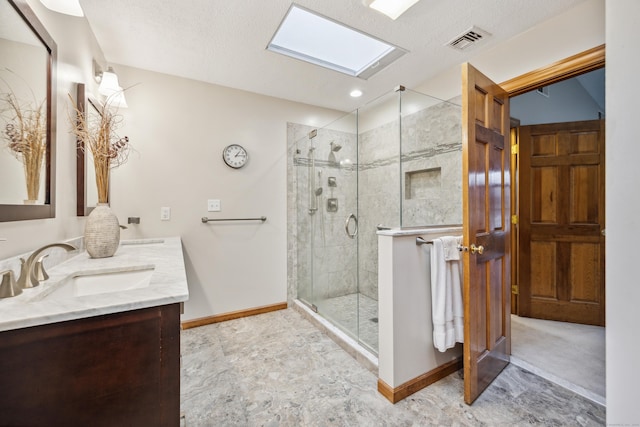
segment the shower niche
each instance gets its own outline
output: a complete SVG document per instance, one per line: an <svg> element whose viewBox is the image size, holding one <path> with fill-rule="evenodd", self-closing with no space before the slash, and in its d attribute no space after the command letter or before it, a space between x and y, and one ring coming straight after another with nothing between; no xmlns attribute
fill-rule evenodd
<svg viewBox="0 0 640 427"><path fill-rule="evenodd" d="M401 87L318 129L289 123L288 134L290 159L289 176L289 201L290 207L289 234L292 238L289 261L290 293L376 355L378 348L378 267L377 232L379 228L408 228L462 223L462 207L461 107L459 103L441 100Z"/></svg>
<svg viewBox="0 0 640 427"><path fill-rule="evenodd" d="M404 176L405 182L405 199L429 198L431 192L435 192L441 190L441 167L407 172L406 171Z"/></svg>

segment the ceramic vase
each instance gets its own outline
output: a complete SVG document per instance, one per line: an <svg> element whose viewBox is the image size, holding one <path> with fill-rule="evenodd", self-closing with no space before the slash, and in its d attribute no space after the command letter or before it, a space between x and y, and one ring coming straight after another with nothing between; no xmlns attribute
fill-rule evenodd
<svg viewBox="0 0 640 427"><path fill-rule="evenodd" d="M108 205L99 203L93 210L87 218L85 225L84 239L85 247L91 258L104 258L113 256L118 248L120 240L120 228L117 216L116 216Z"/></svg>

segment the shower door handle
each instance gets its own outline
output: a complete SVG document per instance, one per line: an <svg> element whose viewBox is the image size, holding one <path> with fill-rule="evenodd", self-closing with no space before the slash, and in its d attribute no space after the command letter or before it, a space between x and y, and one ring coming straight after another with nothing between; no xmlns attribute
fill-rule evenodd
<svg viewBox="0 0 640 427"><path fill-rule="evenodd" d="M347 218L345 222L345 231L348 237L352 239L356 237L358 232L358 222L357 217L352 212ZM353 219L355 226L353 233L350 233L349 228L349 224L351 220L352 219Z"/></svg>

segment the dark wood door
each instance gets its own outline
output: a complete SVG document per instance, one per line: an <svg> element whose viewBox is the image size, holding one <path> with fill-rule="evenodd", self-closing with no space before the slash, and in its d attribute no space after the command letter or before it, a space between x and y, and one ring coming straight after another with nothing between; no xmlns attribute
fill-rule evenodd
<svg viewBox="0 0 640 427"><path fill-rule="evenodd" d="M509 97L505 91L468 64L463 64L463 73L463 245L469 249L464 254L464 397L466 403L471 404L509 362L510 346L510 192Z"/></svg>
<svg viewBox="0 0 640 427"><path fill-rule="evenodd" d="M605 156L604 120L525 126L519 127L520 183L520 257L518 312L520 316L604 326L605 315L604 274L604 236Z"/></svg>

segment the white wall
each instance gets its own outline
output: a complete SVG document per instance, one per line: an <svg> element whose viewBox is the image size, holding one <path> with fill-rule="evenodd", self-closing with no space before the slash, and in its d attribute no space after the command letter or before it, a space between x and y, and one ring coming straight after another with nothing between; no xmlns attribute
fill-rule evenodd
<svg viewBox="0 0 640 427"><path fill-rule="evenodd" d="M510 116L521 120L521 125L569 122L599 119L599 112L604 113L604 109L599 106L593 98L578 81L574 78L548 86L548 97L541 95L536 90L511 98L510 103Z"/></svg>
<svg viewBox="0 0 640 427"><path fill-rule="evenodd" d="M114 171L112 176L111 205L123 225L129 216L139 216L142 222L122 232L122 238L182 236L190 293L183 320L193 319L287 301L286 185L287 121L318 126L340 117L342 113L177 77L121 66L113 65L123 87L139 84L125 92L129 108L121 111L126 123L119 135L128 135L135 150L128 162ZM232 170L222 162L222 149L231 142L243 145L249 151L249 163L241 170ZM200 217L221 218L258 217L263 215L269 219L265 222L221 223L201 224ZM221 199L222 212L207 212L207 199ZM171 207L171 221L160 221L160 210L162 206Z"/></svg>
<svg viewBox="0 0 640 427"><path fill-rule="evenodd" d="M637 127L637 101L640 97L640 89L634 84L637 77L636 65L640 67L640 59L635 42L640 11L640 3L636 0L619 0L606 2L607 45L606 102L607 115L606 122L606 167L607 171L606 194L606 251L607 255L606 280L606 361L607 423L611 425L638 425L640 421L637 386L640 381L640 372L637 368L640 351L640 342L638 338L640 294L636 264L638 257L635 247L640 238L640 196L636 188L640 180L638 132Z"/></svg>
<svg viewBox="0 0 640 427"><path fill-rule="evenodd" d="M604 0L587 0L574 8L534 27L527 31L485 52L480 51L474 54L469 60L476 68L496 82L502 82L605 43ZM461 95L461 70L459 65L418 86L415 90L446 100Z"/></svg>
<svg viewBox="0 0 640 427"><path fill-rule="evenodd" d="M67 115L68 92L75 96L75 82L84 82L88 84L88 90L96 90L96 85L92 78L92 57L102 61L102 53L85 19L66 16L47 10L38 0L28 0L29 4L55 41L58 49L57 86L57 120L55 124L57 141L56 166L56 217L51 219L9 222L0 223L0 238L8 238L6 242L0 241L0 259L26 252L42 245L71 238L82 234L84 219L76 218L75 205L75 190L76 186L75 169L75 140L69 133L69 123Z"/></svg>
<svg viewBox="0 0 640 427"><path fill-rule="evenodd" d="M432 247L428 245L416 246L416 237L421 237L428 241L447 235L458 235L463 231L460 227L433 229L426 228L400 232L390 231L379 232L377 236L379 268L379 346L379 378L392 388L396 388L462 356L462 346L458 344L441 353L434 345L432 313L431 266L430 258Z"/></svg>
<svg viewBox="0 0 640 427"><path fill-rule="evenodd" d="M130 136L138 153L132 155L130 162L113 173L112 205L124 224L129 216L140 216L143 223L122 233L122 238L180 235L183 239L192 300L186 305L185 319L199 317L286 301L286 121L292 121L318 127L343 114L314 107L115 65L123 85L140 84L126 93L131 108L123 111L127 127L121 134ZM104 68L107 64L86 20L49 11L36 0L28 0L30 5L58 45L57 96L56 218L51 219L0 223L0 238L8 238L6 242L0 241L0 259L27 252L41 245L82 235L85 219L76 217L75 140L69 132L69 94L75 95L75 82L85 82L88 92L97 95L97 84L93 79L93 57ZM267 215L266 224L249 223L241 225L203 225L198 218L217 215L206 212L206 198L222 199L221 217ZM229 143L242 143L249 149L251 161L243 170L233 171L223 165L220 150ZM159 206L172 206L172 221L159 222Z"/></svg>

